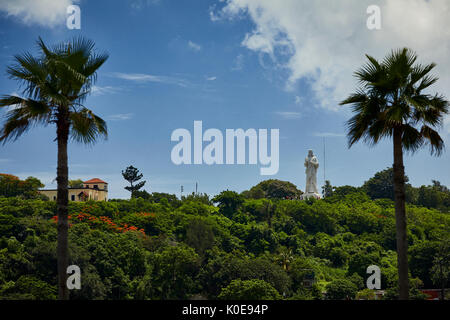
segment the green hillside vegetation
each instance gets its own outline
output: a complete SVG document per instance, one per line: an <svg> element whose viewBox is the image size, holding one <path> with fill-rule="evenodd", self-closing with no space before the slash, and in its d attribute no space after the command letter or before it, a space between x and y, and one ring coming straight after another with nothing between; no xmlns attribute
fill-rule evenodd
<svg viewBox="0 0 450 320"><path fill-rule="evenodd" d="M374 298L365 287L367 265L379 265L382 272L382 289L387 289L386 298L395 299L397 295L397 269L394 204L389 197L377 199L376 191L381 186L386 172L382 172L360 187L331 187L329 196L322 200L285 200L301 192L289 183L272 179L273 184L265 182L241 194L227 190L211 199L206 195L191 195L179 200L173 195L141 191L129 200L111 200L107 202L70 202L69 207L69 263L81 267L81 290L71 290L70 299L317 299ZM56 203L39 197L33 198L27 188L27 196L0 196L0 299L57 299L56 222ZM424 299L418 288L440 288L442 281L431 276L435 258L449 253L447 244L450 238L449 190L434 181L433 186L410 189L417 193L407 206L410 275L412 287L410 295L411 299ZM312 277L316 281L309 287L305 280ZM417 204L425 199L431 199L427 206Z"/></svg>

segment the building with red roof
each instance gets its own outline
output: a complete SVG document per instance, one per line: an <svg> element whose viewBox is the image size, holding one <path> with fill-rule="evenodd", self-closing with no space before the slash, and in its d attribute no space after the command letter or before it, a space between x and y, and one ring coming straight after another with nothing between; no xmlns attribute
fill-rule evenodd
<svg viewBox="0 0 450 320"><path fill-rule="evenodd" d="M94 178L83 182L83 186L72 188L68 188L69 197L69 201L73 201L77 202L82 201L87 201L91 200L96 201L108 201L108 183L98 178ZM45 190L39 190L40 193L46 196L51 200L57 201L57 189L47 189Z"/></svg>
<svg viewBox="0 0 450 320"><path fill-rule="evenodd" d="M84 184L106 184L107 186L107 183L102 180L98 178L95 178L91 179L87 181L84 182Z"/></svg>

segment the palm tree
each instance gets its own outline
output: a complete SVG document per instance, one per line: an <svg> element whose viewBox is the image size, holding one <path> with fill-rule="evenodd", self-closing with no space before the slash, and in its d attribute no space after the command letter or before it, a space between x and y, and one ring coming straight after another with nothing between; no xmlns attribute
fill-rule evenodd
<svg viewBox="0 0 450 320"><path fill-rule="evenodd" d="M278 259L280 263L284 270L289 271L290 267L290 265L294 257L292 250L292 249L285 247L281 247L279 250L279 254Z"/></svg>
<svg viewBox="0 0 450 320"><path fill-rule="evenodd" d="M359 70L355 73L360 85L359 89L340 104L342 105L351 104L355 115L347 122L349 147L361 140L371 145L376 145L382 138L393 138L393 158L396 229L399 283L399 299L406 300L409 296L406 226L407 222L405 206L405 176L403 160L403 150L413 153L426 144L430 145L431 155L440 155L444 148L444 143L437 130L443 123L443 116L448 113L449 102L441 95L431 95L423 92L439 79L429 74L435 66L434 62L426 65L416 64L417 55L408 48L393 51L380 62L369 55L365 55L369 61Z"/></svg>
<svg viewBox="0 0 450 320"><path fill-rule="evenodd" d="M15 64L6 69L10 78L18 81L22 89L22 96L8 95L2 96L0 100L0 107L9 107L4 124L0 132L0 140L4 143L10 140L15 140L34 126L54 124L56 128L57 154L57 190L58 240L57 249L58 289L59 299L68 299L69 295L66 285L68 259L68 161L67 148L69 138L82 143L93 143L99 135L107 138L107 129L105 121L100 118L87 108L83 104L92 87L96 80L96 72L109 56L105 53L97 54L94 50L94 42L78 37L66 43L62 43L51 48L47 47L40 37L37 42L41 56L35 57L29 53L15 55Z"/></svg>

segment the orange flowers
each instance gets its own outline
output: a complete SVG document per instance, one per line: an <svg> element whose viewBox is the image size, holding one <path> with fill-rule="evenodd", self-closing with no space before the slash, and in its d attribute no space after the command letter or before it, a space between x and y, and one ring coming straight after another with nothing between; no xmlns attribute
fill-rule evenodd
<svg viewBox="0 0 450 320"><path fill-rule="evenodd" d="M156 217L156 214L155 213L141 212L140 213L136 213L137 216L145 217L149 217L154 218Z"/></svg>
<svg viewBox="0 0 450 320"><path fill-rule="evenodd" d="M113 222L109 217L103 216L98 217L91 215L87 213L82 212L73 216L73 217L69 215L68 218L74 222L86 222L92 226L105 227L112 231L119 232L123 233L133 231L138 232L145 236L144 229L138 229L137 227L124 223L120 223L120 226ZM58 218L59 217L55 216L51 218L54 222L58 222ZM73 224L69 224L70 226Z"/></svg>

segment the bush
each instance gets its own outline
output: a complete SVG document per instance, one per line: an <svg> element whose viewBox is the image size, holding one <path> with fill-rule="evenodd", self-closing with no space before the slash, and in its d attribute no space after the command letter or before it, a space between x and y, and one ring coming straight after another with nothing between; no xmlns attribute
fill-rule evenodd
<svg viewBox="0 0 450 320"><path fill-rule="evenodd" d="M281 297L277 290L268 283L262 280L254 279L252 280L233 280L227 287L223 288L219 296L219 299L226 300L276 300L281 299Z"/></svg>
<svg viewBox="0 0 450 320"><path fill-rule="evenodd" d="M333 281L326 286L326 295L327 299L332 300L354 299L356 294L358 290L357 286L352 282L348 280L343 279L339 279Z"/></svg>

